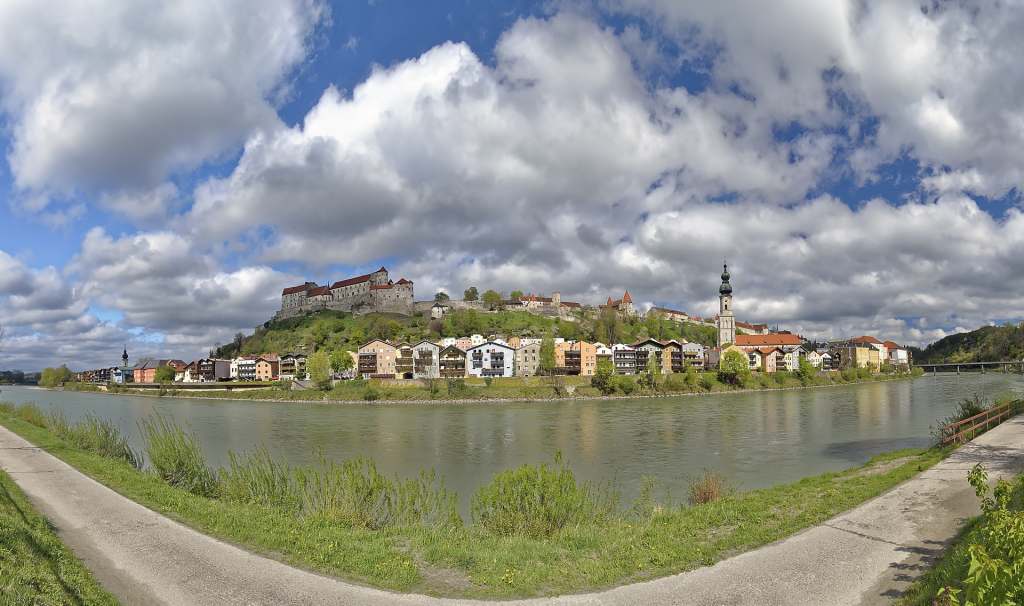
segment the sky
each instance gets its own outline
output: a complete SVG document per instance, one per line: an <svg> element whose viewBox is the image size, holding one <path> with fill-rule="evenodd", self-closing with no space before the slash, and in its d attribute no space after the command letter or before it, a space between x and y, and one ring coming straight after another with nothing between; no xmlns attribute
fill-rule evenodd
<svg viewBox="0 0 1024 606"><path fill-rule="evenodd" d="M597 304L628 289L638 306L658 305L713 316L723 259L730 265L737 317L823 339L866 334L920 346L952 333L1024 318L1024 163L1024 3L1015 0L987 3L782 0L765 12L761 2L650 0L438 2L283 0L183 0L155 5L127 0L7 1L0 4L0 320L0 368L34 370L63 362L76 369L118 364L124 344L132 356L195 358L268 320L280 304L281 288L310 280L326 283L387 265L393 278L410 278L420 301L443 289L457 297L466 287L561 294L563 299Z"/></svg>

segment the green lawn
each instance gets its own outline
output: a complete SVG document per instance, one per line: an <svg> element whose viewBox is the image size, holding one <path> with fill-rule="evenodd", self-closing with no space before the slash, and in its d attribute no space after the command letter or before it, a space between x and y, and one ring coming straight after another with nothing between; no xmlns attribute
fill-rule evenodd
<svg viewBox="0 0 1024 606"><path fill-rule="evenodd" d="M0 471L0 603L7 604L46 605L69 604L117 604L116 600L99 586L87 569L61 542L46 519L34 511L23 493L6 473Z"/></svg>
<svg viewBox="0 0 1024 606"><path fill-rule="evenodd" d="M351 526L324 517L295 515L274 507L249 505L197 496L166 484L154 474L138 471L124 463L69 447L48 431L0 411L0 423L129 498L206 533L305 568L388 589L451 596L504 598L569 593L603 588L689 570L777 540L825 520L887 490L941 460L945 453L937 450L905 450L881 456L859 468L807 478L795 483L728 496L718 501L697 506L645 503L604 519L568 526L547 537L497 536L475 522L452 526L389 526L377 531Z"/></svg>

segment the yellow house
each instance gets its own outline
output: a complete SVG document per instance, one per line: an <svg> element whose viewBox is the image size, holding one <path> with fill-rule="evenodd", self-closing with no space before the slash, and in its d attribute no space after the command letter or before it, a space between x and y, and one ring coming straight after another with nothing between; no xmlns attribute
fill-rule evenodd
<svg viewBox="0 0 1024 606"><path fill-rule="evenodd" d="M366 378L372 375L378 378L388 376L394 379L396 370L397 347L383 340L375 339L360 347L358 351L358 374Z"/></svg>

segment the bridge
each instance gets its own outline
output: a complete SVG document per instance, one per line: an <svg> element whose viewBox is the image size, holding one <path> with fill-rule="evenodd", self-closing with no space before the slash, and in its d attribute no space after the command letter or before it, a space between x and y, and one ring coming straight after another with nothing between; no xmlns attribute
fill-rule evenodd
<svg viewBox="0 0 1024 606"><path fill-rule="evenodd" d="M1024 360L1005 360L1003 361L992 361L970 362L925 364L916 364L915 366L933 374L940 372L955 372L958 374L962 371L979 371L983 373L987 370L1000 370L1004 372L1013 372L1024 373Z"/></svg>

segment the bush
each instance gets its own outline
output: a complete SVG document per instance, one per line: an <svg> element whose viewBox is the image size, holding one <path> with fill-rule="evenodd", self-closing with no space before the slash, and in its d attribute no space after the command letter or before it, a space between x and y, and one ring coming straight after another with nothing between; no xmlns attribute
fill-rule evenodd
<svg viewBox="0 0 1024 606"><path fill-rule="evenodd" d="M16 408L17 416L22 420L38 427L47 428L47 417L37 405L30 403L21 405Z"/></svg>
<svg viewBox="0 0 1024 606"><path fill-rule="evenodd" d="M208 466L195 435L185 431L170 420L160 415L139 421L139 427L144 437L146 454L155 472L169 485L182 488L198 496L209 497L216 496L218 486L214 472Z"/></svg>
<svg viewBox="0 0 1024 606"><path fill-rule="evenodd" d="M720 474L705 469L702 474L696 478L691 479L689 483L689 503L692 505L698 505L713 502L718 500L730 492L730 488L725 480Z"/></svg>
<svg viewBox="0 0 1024 606"><path fill-rule="evenodd" d="M556 457L554 465L525 465L499 473L487 484L478 489L472 500L471 509L473 521L493 534L500 536L513 536L520 535L536 538L548 537L569 526L601 524L614 512L613 499L604 499L588 485L578 483L573 473L562 461L560 457Z"/></svg>
<svg viewBox="0 0 1024 606"><path fill-rule="evenodd" d="M622 375L615 375L612 380L612 384L614 391L625 395L629 395L636 391L638 386L636 381L632 376Z"/></svg>
<svg viewBox="0 0 1024 606"><path fill-rule="evenodd" d="M614 379L614 366L610 360L606 359L602 359L597 362L595 373L591 379L591 386L599 390L602 394L607 395L614 393L615 389L613 381Z"/></svg>
<svg viewBox="0 0 1024 606"><path fill-rule="evenodd" d="M375 389L371 386L368 386L363 394L363 400L368 401L377 401L380 397L380 393Z"/></svg>
<svg viewBox="0 0 1024 606"><path fill-rule="evenodd" d="M701 373L699 379L699 383L700 387L706 391L712 391L717 383L717 381L714 375L710 373Z"/></svg>
<svg viewBox="0 0 1024 606"><path fill-rule="evenodd" d="M121 460L139 470L142 466L142 457L131 449L127 437L110 420L102 419L90 414L82 422L75 424L69 424L61 411L47 415L47 426L50 431L75 447L106 457Z"/></svg>
<svg viewBox="0 0 1024 606"><path fill-rule="evenodd" d="M302 510L304 514L316 516L352 527L379 529L390 526L419 524L445 526L462 524L455 506L455 496L446 490L433 471L423 472L415 479L391 479L379 473L374 463L367 459L358 458L339 463L322 461L319 469L303 470L300 475L303 492Z"/></svg>
<svg viewBox="0 0 1024 606"><path fill-rule="evenodd" d="M692 388L697 386L699 378L697 370L692 366L687 366L687 367L683 374L683 378L684 384L688 387Z"/></svg>
<svg viewBox="0 0 1024 606"><path fill-rule="evenodd" d="M674 374L670 374L665 377L663 384L664 389L668 391L684 391L689 387L685 380L685 375L676 373Z"/></svg>
<svg viewBox="0 0 1024 606"><path fill-rule="evenodd" d="M465 393L468 388L464 379L449 379L447 382L448 395L452 395L457 396Z"/></svg>
<svg viewBox="0 0 1024 606"><path fill-rule="evenodd" d="M286 464L275 461L263 446L243 457L229 451L229 464L227 469L221 470L219 477L219 493L224 500L262 506L277 507L298 513L303 502L302 492L292 469Z"/></svg>
<svg viewBox="0 0 1024 606"><path fill-rule="evenodd" d="M750 375L749 364L745 356L738 351L732 350L725 353L719 363L718 376L718 380L724 383L734 385L743 384Z"/></svg>
<svg viewBox="0 0 1024 606"><path fill-rule="evenodd" d="M493 383L493 377L485 377L484 380L485 386L489 388Z"/></svg>

